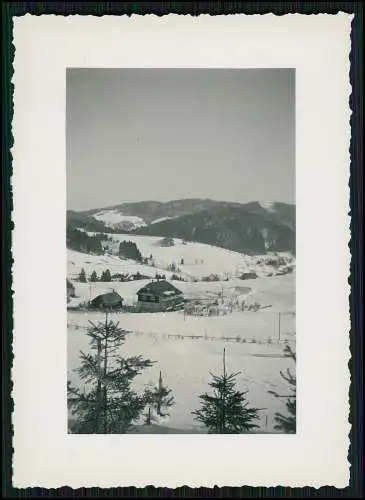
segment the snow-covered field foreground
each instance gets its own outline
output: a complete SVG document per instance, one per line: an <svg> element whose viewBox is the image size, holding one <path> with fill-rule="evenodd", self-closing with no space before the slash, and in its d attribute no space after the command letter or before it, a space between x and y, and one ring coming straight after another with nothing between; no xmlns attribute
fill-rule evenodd
<svg viewBox="0 0 365 500"><path fill-rule="evenodd" d="M177 286L183 291L186 297L200 297L221 292L226 296L234 296L241 300L256 302L269 307L254 312L237 310L220 316L187 316L182 312L160 313L115 313L110 315L111 319L120 321L120 326L130 332L124 345L121 349L121 354L128 356L140 354L157 362L154 366L145 370L136 380L135 388L142 391L147 383L157 383L159 371L162 371L164 381L173 391L176 404L172 407L170 418L160 424L164 426L182 431L201 431L199 424L194 421L191 411L199 407L199 395L209 390L210 372L221 373L223 348L226 347L227 368L229 372L241 371L237 379L239 390L248 390L247 396L250 406L259 407L261 432L273 432L273 418L276 411L285 412L284 400L280 400L267 393L273 389L280 393L287 393L286 385L279 373L289 368L295 373L294 361L282 356L286 341L295 349L295 273L282 276L265 277L252 280L231 279L223 282L176 282ZM86 329L90 321L103 320L103 314L98 312L68 311L68 376L73 384L80 386L80 381L73 370L79 366L79 350L88 351L89 345ZM122 283L75 283L77 300L89 300L90 294L94 295L114 288L127 302L136 301L136 291L147 282L134 281ZM70 252L69 260L74 261L76 252ZM91 262L94 256L87 256Z"/></svg>

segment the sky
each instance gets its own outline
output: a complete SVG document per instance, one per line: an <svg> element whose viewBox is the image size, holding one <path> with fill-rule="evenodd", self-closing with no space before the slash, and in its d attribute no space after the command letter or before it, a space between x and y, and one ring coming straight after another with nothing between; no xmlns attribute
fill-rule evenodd
<svg viewBox="0 0 365 500"><path fill-rule="evenodd" d="M246 203L252 201L270 202L277 201L295 203L295 69L135 69L73 68L67 70L66 105L67 189L67 209L84 210L137 201L165 201L187 198L205 198Z"/></svg>

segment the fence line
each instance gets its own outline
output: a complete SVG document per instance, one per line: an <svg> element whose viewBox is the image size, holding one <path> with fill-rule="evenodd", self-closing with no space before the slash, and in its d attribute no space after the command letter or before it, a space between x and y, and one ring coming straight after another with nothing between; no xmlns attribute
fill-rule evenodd
<svg viewBox="0 0 365 500"><path fill-rule="evenodd" d="M265 305L256 310L252 309L243 309L232 310L231 314L236 312L259 315L259 314L270 315L277 318L280 314L282 318L283 317L296 317L296 311L276 311L270 310L270 306ZM138 302L128 305L124 304L118 309L112 311L113 314L133 312L144 313L155 313L152 311L142 311L137 307ZM87 305L83 306L78 305L72 306L68 305L67 309L68 313L86 312L97 313L104 312L97 309L89 309ZM176 312L187 317L206 317L199 314L189 313L182 308L172 312ZM165 311L156 311L156 314L160 312L167 312ZM85 305L87 302L85 300Z"/></svg>
<svg viewBox="0 0 365 500"><path fill-rule="evenodd" d="M228 336L216 336L200 335L184 334L148 332L136 331L128 331L136 336L147 336L150 338L161 338L171 340L182 340L186 339L193 340L216 341L255 344L288 344L293 340L287 337L280 339L274 339L270 337L260 338L252 337L248 338L239 336L239 335L230 337ZM90 327L86 325L67 324L67 328L81 329L86 330Z"/></svg>
<svg viewBox="0 0 365 500"><path fill-rule="evenodd" d="M164 335L164 338L179 339L189 338L193 340L203 339L208 340L222 340L226 342L259 343L267 344L288 342L287 339L291 339L293 334L295 335L295 325L292 324L296 315L294 311L283 311L279 312L266 310L267 311L244 311L248 314L257 315L261 313L268 318L268 315L272 315L272 322L270 319L271 327L268 323L264 333L265 337L242 337L238 330L235 336L228 336L212 337L205 334L205 328L196 330L196 334L182 333L184 334L176 333L157 333L154 335ZM73 327L76 329L79 327L83 328L82 326L75 324L69 324L67 325ZM134 334L146 335L146 332L139 332L134 330ZM72 311L70 311L69 319L72 319ZM184 311L180 311L180 314L184 314ZM88 329L88 326L83 327Z"/></svg>

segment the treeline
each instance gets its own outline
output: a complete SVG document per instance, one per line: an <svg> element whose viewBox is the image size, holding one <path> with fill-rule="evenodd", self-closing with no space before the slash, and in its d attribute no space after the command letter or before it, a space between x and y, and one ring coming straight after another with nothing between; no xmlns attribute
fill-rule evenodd
<svg viewBox="0 0 365 500"><path fill-rule="evenodd" d="M66 218L67 228L72 229L76 229L81 228L86 231L93 232L102 233L106 232L111 233L115 232L113 228L107 226L101 221L94 218L91 214L80 212L76 212L71 210L67 210Z"/></svg>
<svg viewBox="0 0 365 500"><path fill-rule="evenodd" d="M143 260L142 255L137 246L135 242L129 241L121 241L119 247L119 256L125 258L134 260L140 262Z"/></svg>
<svg viewBox="0 0 365 500"><path fill-rule="evenodd" d="M95 270L91 273L89 277L87 277L86 273L84 268L82 268L78 276L77 280L82 283L93 282L107 282L116 281L125 282L129 281L136 280L150 279L150 277L142 274L138 271L132 274L124 273L117 273L111 274L109 268L101 272L100 277Z"/></svg>
<svg viewBox="0 0 365 500"><path fill-rule="evenodd" d="M100 255L111 249L106 243L108 242L112 242L114 238L104 233L98 233L91 236L86 232L79 229L67 227L66 236L66 242L67 248L85 253ZM148 258L143 258L141 253L136 244L131 241L122 241L119 245L118 256L124 258L134 260L138 262L148 263Z"/></svg>
<svg viewBox="0 0 365 500"><path fill-rule="evenodd" d="M165 236L159 241L162 246L170 246L172 238L177 238L191 242L198 242L252 255L262 255L273 251L282 252L282 251L295 253L295 207L291 210L292 215L286 213L281 220L281 213L272 212L262 209L258 203L247 205L237 205L227 204L212 209L161 221L146 227L141 227L134 231L137 234L153 236Z"/></svg>
<svg viewBox="0 0 365 500"><path fill-rule="evenodd" d="M66 237L66 244L67 248L81 252L91 254L100 255L104 253L103 242L110 241L113 239L106 234L102 233L90 236L84 231L78 230L80 229L67 228Z"/></svg>

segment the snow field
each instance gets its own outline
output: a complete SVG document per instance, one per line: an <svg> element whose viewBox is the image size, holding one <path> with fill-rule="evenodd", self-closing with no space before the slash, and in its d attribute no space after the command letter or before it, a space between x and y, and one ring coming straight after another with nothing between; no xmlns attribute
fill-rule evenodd
<svg viewBox="0 0 365 500"><path fill-rule="evenodd" d="M129 313L113 314L109 316L119 322L122 328L145 336L170 337L182 336L186 338L199 337L216 340L223 339L232 342L275 342L279 340L279 332L278 315L273 313L244 311L221 316L206 317L202 316L184 316L184 312L158 313ZM89 327L89 321L103 321L103 313L93 312L69 312L68 314L68 323L69 327L84 328ZM280 339L291 341L295 335L295 315L288 313L282 313L280 320Z"/></svg>
<svg viewBox="0 0 365 500"><path fill-rule="evenodd" d="M245 272L256 272L258 276L265 276L276 271L272 266L265 263L271 259L278 258L270 254L259 256L251 256L213 246L200 243L190 242L184 244L182 240L178 239L174 239L174 246L168 247L164 247L160 246L161 237L144 236L127 234L110 234L115 243L108 242L108 246L111 247L113 254L117 254L120 242L125 240L135 242L143 257L153 256L154 263L156 268L165 272L169 265L174 264L179 267L181 273L176 273L191 278L199 278L207 276L211 274L216 274L222 278L239 275ZM288 264L294 262L293 257L287 253L281 253L277 255L284 259ZM90 235L95 235L96 233L87 232ZM180 264L183 258L184 263Z"/></svg>
<svg viewBox="0 0 365 500"><path fill-rule="evenodd" d="M112 313L109 318L119 322L121 327L129 331L125 345L120 350L126 356L140 354L158 362L136 379L135 389L143 390L146 384L157 381L159 370L163 372L164 381L172 388L176 402L169 419L162 425L181 430L199 431L199 426L190 413L199 406L198 396L208 390L209 372L221 373L223 347L226 349L228 371L242 371L237 380L239 389L247 392L249 405L264 409L260 413L260 429L264 432L273 432L273 418L276 411L285 412L284 400L279 400L268 394L268 390L286 391L280 372L288 367L295 371L294 361L282 357L285 339L295 350L295 299L293 275L272 277L248 281L252 288L244 295L252 300L267 299L274 307L255 312L241 311L218 317L206 317L184 316L183 312L134 314L130 313ZM89 351L89 344L86 329L90 321L96 322L104 320L104 315L99 312L68 311L68 367L69 379L76 385L81 384L73 370L79 365L79 350ZM219 283L177 283L185 286L184 293L199 296L219 290ZM144 282L110 283L119 286L118 290L122 296L129 296L133 301L133 294ZM87 293L89 284L76 283L76 293ZM234 289L234 285L229 282L223 282L225 294ZM278 314L280 310L281 314L280 322L281 342L278 337ZM95 283L100 293L103 286L107 290L109 284Z"/></svg>
<svg viewBox="0 0 365 500"><path fill-rule="evenodd" d="M111 273L133 274L139 272L154 279L156 273L165 274L169 280L172 273L165 270L173 262L181 269L181 275L192 280L187 282L177 281L172 282L189 299L210 300L223 294L223 300L237 300L240 305L257 303L266 307L256 312L237 310L222 316L190 316L182 312L158 313L114 313L109 316L120 323L120 327L129 331L126 343L121 348L121 355L128 356L140 354L157 362L136 378L135 388L142 391L149 382L157 383L159 371L162 370L164 382L173 390L176 403L171 410L171 417L162 425L181 430L199 430L199 425L194 421L191 411L199 407L199 395L209 390L209 373L221 373L223 348L226 348L227 367L230 372L241 371L237 378L238 388L243 391L249 390L247 396L250 406L260 408L260 428L262 432L274 432L274 415L276 411L285 412L285 401L268 394L268 390L287 391L286 384L280 376L280 370L284 371L289 368L295 373L294 361L282 356L286 340L295 350L295 273L278 276L266 277L270 273L275 272L274 267L266 264L272 255L252 257L212 246L195 243L184 244L178 239L172 247L159 247L160 237L135 236L128 234L113 234L112 252L117 253L120 241L127 240L135 242L144 257L153 256L154 266L144 265L131 260L122 260L115 255L95 256L68 250L68 278L74 283L76 296L69 305L76 305L89 300L100 294L114 290L122 296L126 305L133 305L137 300L136 292L151 280L102 283L79 283L76 279L83 267L88 278L94 269L99 275L108 268ZM79 351L89 351L89 339L85 332L90 320L96 322L105 318L101 312L68 311L68 377L75 385L82 386L73 370L79 366ZM193 278L200 278L212 273L217 274L228 281L209 282L205 281L193 282ZM240 280L236 276L243 272L256 272L258 279ZM279 254L289 263L295 264L294 260L287 254Z"/></svg>
<svg viewBox="0 0 365 500"><path fill-rule="evenodd" d="M163 424L178 429L199 429L199 424L194 421L191 411L199 407L199 395L211 389L208 387L209 373L221 373L223 348L226 347L227 368L229 372L241 372L237 378L237 387L243 391L249 390L247 397L250 405L261 409L259 426L266 432L273 432L273 416L276 411L285 411L284 403L266 392L272 389L279 391L286 390L279 372L288 368L294 369L292 360L280 357L283 345L261 345L182 340L178 341L171 341L157 337L141 336L130 334L121 350L124 356L141 355L158 362L135 379L135 390L142 391L148 383L157 383L159 371L162 371L164 382L172 389L175 399L175 404L172 408L170 418ZM84 330L71 328L68 332L68 376L72 383L82 387L76 375L72 370L79 365L79 350L88 351L88 339Z"/></svg>
<svg viewBox="0 0 365 500"><path fill-rule="evenodd" d="M95 219L103 222L106 226L111 228L121 226L124 224L134 229L146 226L145 222L142 218L135 216L128 216L122 214L116 210L104 210L92 215Z"/></svg>
<svg viewBox="0 0 365 500"><path fill-rule="evenodd" d="M155 277L156 272L162 274L167 273L164 269L150 266L138 263L134 260L128 259L123 260L114 255L109 255L99 256L87 254L68 249L68 260L67 264L68 272L68 277L72 280L76 280L82 268L84 268L88 279L94 270L95 270L100 278L101 273L107 269L109 269L112 275L117 273L126 274L135 274L138 270L141 274L152 277L151 279Z"/></svg>

